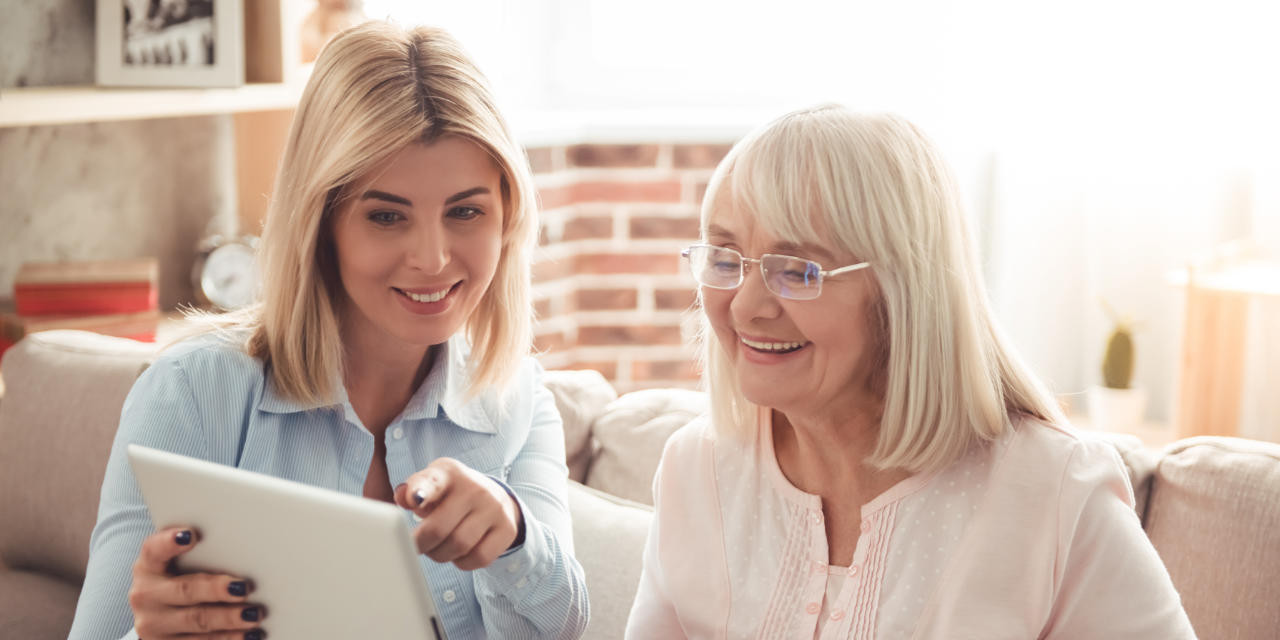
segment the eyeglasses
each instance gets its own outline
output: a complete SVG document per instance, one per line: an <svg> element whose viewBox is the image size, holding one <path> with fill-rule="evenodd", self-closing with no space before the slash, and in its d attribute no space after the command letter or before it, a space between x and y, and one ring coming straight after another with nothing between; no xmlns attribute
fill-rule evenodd
<svg viewBox="0 0 1280 640"><path fill-rule="evenodd" d="M783 298L794 300L811 300L820 296L823 278L863 269L870 266L869 261L824 271L818 263L797 257L774 254L764 254L758 259L745 257L736 250L707 244L694 244L682 251L681 255L688 260L693 277L700 285L716 289L727 290L735 289L742 284L747 265L758 263L763 280L768 290Z"/></svg>

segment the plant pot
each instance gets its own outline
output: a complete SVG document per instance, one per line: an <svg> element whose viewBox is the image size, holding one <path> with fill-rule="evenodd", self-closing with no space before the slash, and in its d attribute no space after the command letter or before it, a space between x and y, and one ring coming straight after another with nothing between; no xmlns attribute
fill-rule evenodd
<svg viewBox="0 0 1280 640"><path fill-rule="evenodd" d="M1090 421L1095 428L1108 431L1130 432L1143 424L1147 399L1145 391L1141 388L1117 389L1094 385L1088 389L1088 406Z"/></svg>

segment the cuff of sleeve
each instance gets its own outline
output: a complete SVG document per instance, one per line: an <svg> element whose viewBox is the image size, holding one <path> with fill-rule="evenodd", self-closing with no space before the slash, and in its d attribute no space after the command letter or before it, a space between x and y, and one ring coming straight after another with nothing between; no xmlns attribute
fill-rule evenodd
<svg viewBox="0 0 1280 640"><path fill-rule="evenodd" d="M550 562L550 551L537 523L531 518L530 512L522 501L504 482L493 479L512 496L520 510L525 533L523 543L512 547L502 554L488 567L476 571L477 582L497 594L505 595L514 600L520 599L523 595L532 591L549 570Z"/></svg>

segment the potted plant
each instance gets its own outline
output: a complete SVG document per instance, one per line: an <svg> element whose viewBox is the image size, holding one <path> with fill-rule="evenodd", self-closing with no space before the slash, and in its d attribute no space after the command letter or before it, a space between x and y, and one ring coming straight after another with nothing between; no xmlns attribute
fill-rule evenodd
<svg viewBox="0 0 1280 640"><path fill-rule="evenodd" d="M1113 328L1108 337L1101 367L1102 385L1091 385L1089 392L1089 411L1091 421L1096 428L1112 431L1131 431L1143 423L1146 405L1146 395L1144 390L1133 386L1135 352L1132 321L1121 317L1104 301L1104 305L1113 323Z"/></svg>

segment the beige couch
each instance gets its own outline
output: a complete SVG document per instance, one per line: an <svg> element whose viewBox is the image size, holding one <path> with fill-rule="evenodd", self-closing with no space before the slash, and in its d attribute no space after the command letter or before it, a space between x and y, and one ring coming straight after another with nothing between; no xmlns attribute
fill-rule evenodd
<svg viewBox="0 0 1280 640"><path fill-rule="evenodd" d="M95 517L101 476L123 399L133 380L154 354L154 346L78 332L48 332L31 336L5 354L0 370L6 390L0 406L0 638L65 638L86 562L88 537ZM1180 441L1158 454L1144 450L1134 438L1114 439L1130 469L1145 528L1169 569L1201 638L1278 638L1280 629L1280 446L1218 437ZM619 397L598 373L548 372L547 380L565 419L572 483L570 498L578 556L586 570L593 609L587 638L620 638L639 573L641 550L649 519L649 481L666 436L706 407L703 394L671 389L634 392Z"/></svg>

